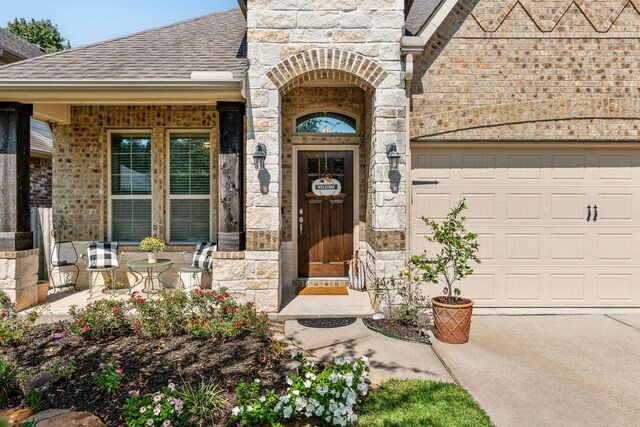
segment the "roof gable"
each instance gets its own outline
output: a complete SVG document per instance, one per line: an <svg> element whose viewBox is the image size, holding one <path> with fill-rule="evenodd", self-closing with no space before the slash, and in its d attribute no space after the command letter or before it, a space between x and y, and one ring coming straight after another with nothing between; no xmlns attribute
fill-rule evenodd
<svg viewBox="0 0 640 427"><path fill-rule="evenodd" d="M0 49L7 51L19 60L31 58L44 55L45 51L38 46L27 41L15 35L5 28L0 28Z"/></svg>
<svg viewBox="0 0 640 427"><path fill-rule="evenodd" d="M444 0L415 0L405 20L405 28L408 35L417 35L425 25L442 2Z"/></svg>

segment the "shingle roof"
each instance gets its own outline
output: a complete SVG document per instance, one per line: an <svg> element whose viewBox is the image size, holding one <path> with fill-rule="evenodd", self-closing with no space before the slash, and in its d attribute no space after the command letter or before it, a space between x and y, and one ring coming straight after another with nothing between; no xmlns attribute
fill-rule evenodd
<svg viewBox="0 0 640 427"><path fill-rule="evenodd" d="M4 49L9 51L13 54L23 59L31 58L44 55L45 51L36 45L29 42L15 35L6 29L4 28L0 28L0 49Z"/></svg>
<svg viewBox="0 0 640 427"><path fill-rule="evenodd" d="M64 51L0 67L0 80L10 79L31 80L45 79L62 80L135 80L166 79L190 79L192 71L229 71L233 73L234 78L242 78L247 68L246 25L244 17L239 9L224 11L158 28L98 43Z"/></svg>
<svg viewBox="0 0 640 427"><path fill-rule="evenodd" d="M443 0L415 0L405 21L405 27L408 35L416 35L427 22Z"/></svg>

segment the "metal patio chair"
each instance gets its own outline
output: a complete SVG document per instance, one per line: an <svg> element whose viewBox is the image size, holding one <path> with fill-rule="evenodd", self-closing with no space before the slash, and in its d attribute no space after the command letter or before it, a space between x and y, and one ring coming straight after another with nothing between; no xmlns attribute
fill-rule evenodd
<svg viewBox="0 0 640 427"><path fill-rule="evenodd" d="M191 280L192 288L193 290L196 286L200 289L201 285L200 275L205 272L211 277L212 258L211 257L213 252L217 251L217 244L212 242L201 242L196 245L196 252L183 252L184 263L188 265L180 267L180 273L185 273L189 273ZM182 288L186 290L186 284L180 274L180 281L182 284ZM190 266L189 264L190 255L193 255Z"/></svg>
<svg viewBox="0 0 640 427"><path fill-rule="evenodd" d="M86 269L89 273L89 299L91 299L95 291L94 283L95 279L92 273L99 273L106 272L109 278L111 285L110 293L112 297L116 295L117 281L116 272L119 267L119 263L123 253L118 253L119 244L116 242L93 242L86 245L86 254L81 255L86 264Z"/></svg>

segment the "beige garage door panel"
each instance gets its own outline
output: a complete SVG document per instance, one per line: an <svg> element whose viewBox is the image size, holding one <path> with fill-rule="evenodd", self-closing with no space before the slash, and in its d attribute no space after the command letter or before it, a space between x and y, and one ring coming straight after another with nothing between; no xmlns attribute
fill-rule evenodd
<svg viewBox="0 0 640 427"><path fill-rule="evenodd" d="M640 306L640 227L640 156L634 150L624 149L490 149L479 150L447 148L420 150L413 149L412 180L423 181L438 180L439 185L412 185L411 210L412 231L410 241L412 253L426 252L432 255L439 249L424 238L428 231L421 217L442 220L456 201L463 197L467 199L469 209L466 213L469 230L479 234L481 265L476 268L476 274L462 284L463 292L477 300L478 306L527 307L543 307L582 306L587 307ZM431 289L433 295L440 294L440 289Z"/></svg>

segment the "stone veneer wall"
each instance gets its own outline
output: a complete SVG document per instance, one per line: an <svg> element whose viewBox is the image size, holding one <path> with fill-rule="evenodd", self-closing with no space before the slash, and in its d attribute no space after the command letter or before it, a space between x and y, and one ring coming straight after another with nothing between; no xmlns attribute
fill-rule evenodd
<svg viewBox="0 0 640 427"><path fill-rule="evenodd" d="M258 142L267 146L266 171L261 174L253 172L252 160L248 158L247 233L247 259L267 258L282 263L278 250L281 246L277 240L285 227L282 221L283 193L287 188L283 182L283 125L280 115L281 97L300 83L320 78L330 78L350 82L374 94L371 106L371 149L369 153L369 203L366 209L372 211L368 224L375 233L396 232L405 228L406 199L405 194L405 164L401 166L397 192L391 190L385 147L387 143L396 143L401 154L405 152L405 92L400 50L400 40L404 23L404 0L250 0L248 4L248 53L250 64L248 75L249 95L247 145L250 154ZM404 262L404 241L396 241L390 251L378 254L378 249L369 244L367 259L369 277L395 275ZM251 235L258 232L268 234L272 243L267 250L250 246ZM281 272L273 280L270 297L276 298Z"/></svg>
<svg viewBox="0 0 640 427"><path fill-rule="evenodd" d="M640 64L640 14L634 1L605 2L594 0L571 2L556 0L533 1L495 0L464 0L458 4L429 42L427 53L417 65L412 87L411 140L574 140L636 140L640 134L640 76L637 71Z"/></svg>
<svg viewBox="0 0 640 427"><path fill-rule="evenodd" d="M38 270L38 249L15 252L0 252L0 290L4 291L15 306L15 310L20 311L29 308L37 303L37 289L36 285L38 278L37 274Z"/></svg>
<svg viewBox="0 0 640 427"><path fill-rule="evenodd" d="M52 159L48 158L30 157L30 185L31 189L30 198L30 203L31 207L52 207Z"/></svg>

